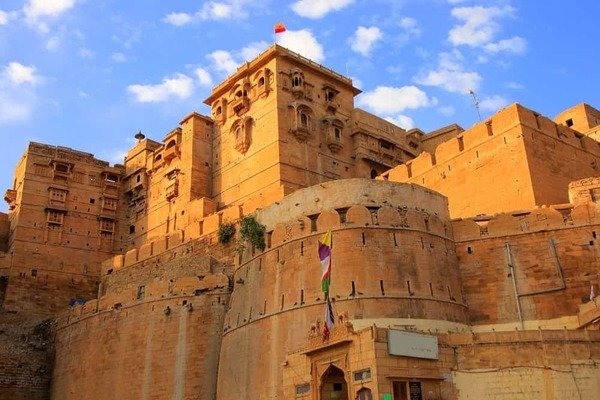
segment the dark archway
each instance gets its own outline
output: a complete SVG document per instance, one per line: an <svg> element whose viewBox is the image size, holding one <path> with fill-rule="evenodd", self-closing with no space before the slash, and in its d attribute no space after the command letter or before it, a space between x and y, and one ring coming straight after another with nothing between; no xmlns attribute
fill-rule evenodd
<svg viewBox="0 0 600 400"><path fill-rule="evenodd" d="M348 386L345 377L344 372L340 369L333 365L330 365L321 378L320 400L338 399L339 400L348 400Z"/></svg>

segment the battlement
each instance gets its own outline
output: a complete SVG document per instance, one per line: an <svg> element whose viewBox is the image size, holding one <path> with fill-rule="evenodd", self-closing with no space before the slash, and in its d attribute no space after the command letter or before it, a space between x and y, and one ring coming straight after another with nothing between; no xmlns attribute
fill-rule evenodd
<svg viewBox="0 0 600 400"><path fill-rule="evenodd" d="M568 204L542 207L531 210L497 214L492 216L482 215L476 217L464 219L457 219L452 221L452 227L456 241L460 242L506 236L512 236L535 232L548 231L600 224L600 204L595 203L576 206Z"/></svg>
<svg viewBox="0 0 600 400"><path fill-rule="evenodd" d="M93 154L77 150L67 147L50 145L34 142L30 142L28 147L27 152L34 154L75 162L82 162L91 164L102 167L109 167L110 163L109 162L97 159ZM124 167L119 164L115 164L115 166L119 171Z"/></svg>
<svg viewBox="0 0 600 400"><path fill-rule="evenodd" d="M488 141L497 140L502 136L505 141L517 140L524 134L522 130L513 129L520 126L535 130L536 134L543 134L550 138L564 142L572 146L594 154L600 156L600 142L595 141L564 125L558 125L548 118L547 118L516 103L503 109L487 120L438 145L433 154L424 152L414 159L384 173L377 179L386 179L394 181L403 182L419 177L428 172L433 168L448 162L461 155L477 148Z"/></svg>

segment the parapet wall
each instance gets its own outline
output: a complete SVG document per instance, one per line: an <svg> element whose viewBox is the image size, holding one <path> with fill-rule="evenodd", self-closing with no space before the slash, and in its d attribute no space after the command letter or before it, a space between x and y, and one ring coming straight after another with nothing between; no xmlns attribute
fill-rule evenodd
<svg viewBox="0 0 600 400"><path fill-rule="evenodd" d="M423 153L418 157L383 174L380 178L400 182L413 182L438 191L449 198L450 214L454 217L461 217L531 208L536 205L551 204L567 201L564 190L569 181L593 175L595 170L590 160L600 159L600 143L564 126L555 124L551 120L521 106L514 104L502 110L486 121L439 145L434 154ZM567 171L553 166L566 155L575 152ZM552 157L541 157L537 155L548 152L552 152ZM544 162L553 163L552 168L544 168ZM535 162L535 168L531 166L531 162Z"/></svg>

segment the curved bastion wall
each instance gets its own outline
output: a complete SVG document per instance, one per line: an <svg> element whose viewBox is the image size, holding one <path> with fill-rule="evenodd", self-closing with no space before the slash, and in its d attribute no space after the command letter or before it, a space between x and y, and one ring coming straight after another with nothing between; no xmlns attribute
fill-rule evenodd
<svg viewBox="0 0 600 400"><path fill-rule="evenodd" d="M155 256L120 269L105 268L99 299L86 302L61 315L57 323L55 344L56 356L52 388L52 399L80 399L113 400L130 398L145 399L210 399L215 397L218 358L223 320L229 299L230 285L226 272L227 264L219 262L230 249L222 246L208 246L209 240L192 240L173 247Z"/></svg>
<svg viewBox="0 0 600 400"><path fill-rule="evenodd" d="M267 226L267 249L261 253L246 251L234 273L234 285L229 308L224 321L217 390L219 399L259 398L282 398L282 366L288 353L300 349L323 318L324 300L320 285L321 269L317 252L319 237L330 228L333 235L331 297L334 301L335 314L351 320L362 320L386 318L415 318L466 323L468 319L453 242L446 197L418 185L355 179L329 182L296 192L277 203L258 212L259 221Z"/></svg>

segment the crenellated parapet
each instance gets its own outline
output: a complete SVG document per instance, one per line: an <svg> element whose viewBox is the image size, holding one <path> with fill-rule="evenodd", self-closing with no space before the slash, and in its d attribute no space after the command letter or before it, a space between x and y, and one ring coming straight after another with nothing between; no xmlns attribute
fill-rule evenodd
<svg viewBox="0 0 600 400"><path fill-rule="evenodd" d="M594 201L576 205L571 204L555 205L541 207L530 210L519 211L508 213L502 213L494 215L481 215L476 217L452 220L452 225L455 241L459 242L502 237L509 237L531 233L592 226L600 224L600 203Z"/></svg>

